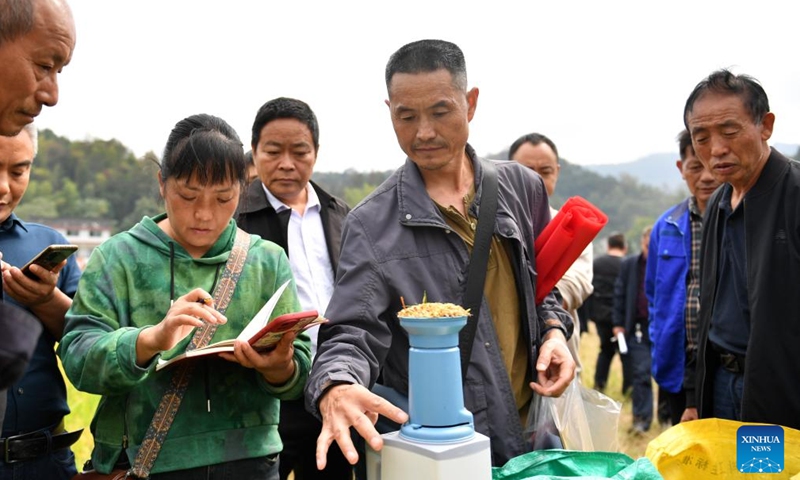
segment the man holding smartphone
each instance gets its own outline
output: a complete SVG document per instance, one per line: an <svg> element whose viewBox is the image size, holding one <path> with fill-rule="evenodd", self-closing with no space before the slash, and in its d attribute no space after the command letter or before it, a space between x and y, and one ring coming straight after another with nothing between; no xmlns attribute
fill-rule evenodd
<svg viewBox="0 0 800 480"><path fill-rule="evenodd" d="M0 250L3 254L2 263L2 277L5 302L20 307L37 318L43 328L27 369L21 379L10 387L6 395L7 404L0 442L4 452L0 460L0 479L70 479L76 472L73 455L69 448L80 436L81 431L69 433L64 430L63 419L69 412L64 381L58 366L54 348L55 342L60 340L64 327L64 318L77 288L80 272L73 256L50 269L34 264L30 266L30 276L26 276L20 268L49 245L69 243L61 234L46 226L21 221L14 213L28 186L30 173L37 146L37 131L30 123L16 137L0 136Z"/></svg>
<svg viewBox="0 0 800 480"><path fill-rule="evenodd" d="M76 38L75 25L70 9L65 0L24 0L18 1L0 0L0 139L5 143L11 137L18 136L25 125L30 124L45 106L54 106L58 100L58 76L71 58ZM32 348L41 338L42 325L23 310L16 308L11 302L2 303L4 288L0 287L0 338L4 339L0 352L0 427L4 425L4 414L6 410L6 389L24 373L29 356L40 353L41 347ZM2 203L2 217L5 226L14 208L7 203L10 172L4 157ZM6 468L5 454L0 461L0 480L16 473L16 478L37 478L35 472L18 476L23 467ZM7 452L9 447L4 428L2 442L3 450ZM0 257L10 254L0 239ZM62 391L61 396L65 398L63 382L59 375L58 384ZM0 236L5 237L7 233L4 226ZM39 478L58 478L44 475ZM48 301L40 305L51 305ZM52 366L56 365L54 356Z"/></svg>

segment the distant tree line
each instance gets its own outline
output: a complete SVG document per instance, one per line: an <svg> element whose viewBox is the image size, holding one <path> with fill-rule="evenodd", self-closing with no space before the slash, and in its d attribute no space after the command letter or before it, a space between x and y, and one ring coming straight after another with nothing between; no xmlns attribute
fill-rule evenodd
<svg viewBox="0 0 800 480"><path fill-rule="evenodd" d="M46 129L39 133L39 153L33 165L29 189L16 212L23 219L44 221L56 218L98 219L114 222L116 232L128 229L145 215L150 216L163 211L156 178L158 169L157 158L152 152L139 159L125 146L117 140L93 140L71 141ZM636 178L626 175L619 177L603 176L561 158L562 167L556 192L550 202L557 209L570 197L578 195L590 201L608 215L610 220L595 242L596 249L601 252L603 239L615 231L624 232L629 240L632 251L638 251L638 236L645 226L654 222L661 213L687 196L685 188L668 191L640 183ZM392 174L393 170L360 172L351 169L343 172L315 172L312 178L326 190L354 206ZM507 151L487 156L491 158L505 158ZM794 157L800 160L800 150Z"/></svg>
<svg viewBox="0 0 800 480"><path fill-rule="evenodd" d="M152 215L161 210L156 173L159 167L154 163L155 155L149 154L138 160L130 150L117 140L98 140L72 141L58 136L47 128L39 132L39 152L33 164L29 187L16 212L22 219L42 221L57 218L71 218L109 220L114 223L116 231L126 230L146 215Z"/></svg>
<svg viewBox="0 0 800 480"><path fill-rule="evenodd" d="M630 241L631 252L639 250L638 238L644 227L652 223L670 206L682 200L688 194L684 188L670 192L641 183L632 176L624 175L620 178L600 175L563 159L559 161L562 166L555 194L550 200L553 207L558 208L571 196L581 196L602 210L609 218L609 222L596 238L595 245L598 252L602 252L604 239L612 232L623 232ZM386 179L393 171L363 173L349 170L342 173L316 172L312 178L330 193L343 199L352 207ZM489 156L495 158L503 158L505 153Z"/></svg>

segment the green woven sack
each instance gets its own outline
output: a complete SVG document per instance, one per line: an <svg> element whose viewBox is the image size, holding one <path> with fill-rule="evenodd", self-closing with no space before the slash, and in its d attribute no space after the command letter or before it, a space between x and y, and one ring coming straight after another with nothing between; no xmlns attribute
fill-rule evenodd
<svg viewBox="0 0 800 480"><path fill-rule="evenodd" d="M609 452L590 452L566 450L538 450L511 459L502 467L492 469L492 480L538 480L579 478L584 479L647 480L663 479L651 462L645 457L635 460L625 454Z"/></svg>

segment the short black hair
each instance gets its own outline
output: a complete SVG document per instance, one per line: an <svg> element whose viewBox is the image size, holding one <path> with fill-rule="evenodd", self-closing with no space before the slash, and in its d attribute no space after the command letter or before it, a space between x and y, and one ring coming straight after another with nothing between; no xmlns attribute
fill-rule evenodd
<svg viewBox="0 0 800 480"><path fill-rule="evenodd" d="M219 184L229 180L245 185L247 179L246 166L242 144L234 129L221 118L206 114L198 114L185 118L177 123L169 136L160 165L161 177L164 182L170 178L183 179L195 176L200 185Z"/></svg>
<svg viewBox="0 0 800 480"><path fill-rule="evenodd" d="M509 159L512 159L517 150L526 143L530 143L535 146L542 143L546 144L552 149L555 154L557 164L558 162L559 156L557 148L555 144L551 139L544 135L539 133L529 133L531 134L524 135L518 138L510 147L508 155Z"/></svg>
<svg viewBox="0 0 800 480"><path fill-rule="evenodd" d="M405 45L392 54L386 66L385 73L385 80L388 91L393 77L396 73L406 73L413 74L434 72L441 69L447 70L451 74L454 86L466 91L467 85L467 76L465 59L462 50L455 44L447 41L427 39L413 42Z"/></svg>
<svg viewBox="0 0 800 480"><path fill-rule="evenodd" d="M6 42L10 42L25 35L33 29L35 8L33 0L0 0L0 46Z"/></svg>
<svg viewBox="0 0 800 480"><path fill-rule="evenodd" d="M684 128L680 133L677 138L679 146L680 159L682 161L686 159L686 153L688 147L694 154L694 148L692 143L691 136L688 130Z"/></svg>
<svg viewBox="0 0 800 480"><path fill-rule="evenodd" d="M697 84L686 101L684 112L684 126L689 129L687 118L691 112L696 101L707 92L740 96L753 122L757 124L761 122L770 109L766 92L756 79L747 75L735 75L727 69L721 69L714 72Z"/></svg>
<svg viewBox="0 0 800 480"><path fill-rule="evenodd" d="M624 234L620 232L615 232L608 236L607 242L608 248L625 249L626 245L626 242Z"/></svg>
<svg viewBox="0 0 800 480"><path fill-rule="evenodd" d="M315 153L319 148L319 128L317 119L313 111L308 104L300 100L284 97L280 97L269 101L262 105L257 113L252 126L251 139L251 148L255 151L260 139L261 131L265 125L274 120L286 118L295 119L307 126L311 134Z"/></svg>

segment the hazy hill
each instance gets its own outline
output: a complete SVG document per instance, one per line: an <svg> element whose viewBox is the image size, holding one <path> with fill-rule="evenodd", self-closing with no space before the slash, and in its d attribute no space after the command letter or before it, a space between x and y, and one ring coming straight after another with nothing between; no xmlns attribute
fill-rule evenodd
<svg viewBox="0 0 800 480"><path fill-rule="evenodd" d="M641 183L671 191L683 185L683 181L675 166L677 154L669 153L654 153L634 161L616 164L585 165L584 168L599 174L617 177L624 173L635 178Z"/></svg>
<svg viewBox="0 0 800 480"><path fill-rule="evenodd" d="M590 201L604 212L609 218L609 222L599 236L595 244L597 250L601 249L601 242L611 231L621 231L631 238L638 236L644 226L652 223L668 207L680 201L686 194L679 189L668 191L642 183L630 174L617 177L599 174L584 167L561 160L562 168L556 192L550 203L557 208L572 196L580 196ZM354 171L340 172L314 172L313 179L320 185L334 195L344 199L351 207L390 175L393 171L363 173ZM631 244L632 251L638 251L638 243L635 239Z"/></svg>
<svg viewBox="0 0 800 480"><path fill-rule="evenodd" d="M584 168L602 175L618 176L624 173L632 176L642 183L672 191L683 186L683 182L675 166L675 161L678 157L677 153L656 153L648 155L635 161L615 164L584 165ZM799 145L778 143L773 145L778 151L790 157L795 157L798 152Z"/></svg>

